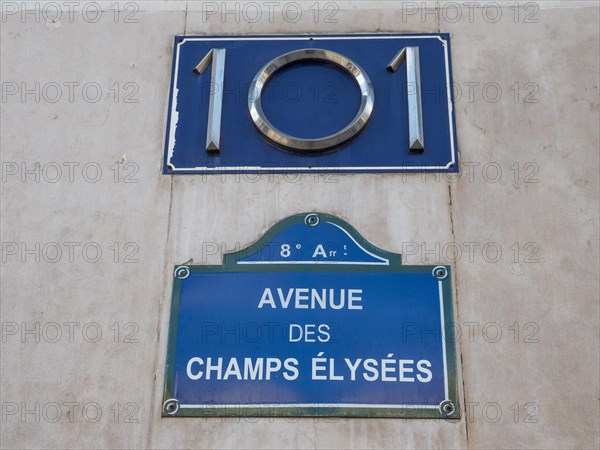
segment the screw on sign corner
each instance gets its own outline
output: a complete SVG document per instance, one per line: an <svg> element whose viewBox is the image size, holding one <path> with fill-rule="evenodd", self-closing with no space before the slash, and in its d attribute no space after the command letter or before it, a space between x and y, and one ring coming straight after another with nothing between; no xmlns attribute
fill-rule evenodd
<svg viewBox="0 0 600 450"><path fill-rule="evenodd" d="M433 270L432 272L433 276L439 280L441 280L445 279L448 275L448 270L443 266L436 266Z"/></svg>
<svg viewBox="0 0 600 450"><path fill-rule="evenodd" d="M170 399L164 402L163 410L165 414L172 416L176 414L179 410L180 406L179 402L175 399Z"/></svg>
<svg viewBox="0 0 600 450"><path fill-rule="evenodd" d="M449 417L453 415L456 411L455 406L450 400L446 400L440 404L440 410L443 416Z"/></svg>

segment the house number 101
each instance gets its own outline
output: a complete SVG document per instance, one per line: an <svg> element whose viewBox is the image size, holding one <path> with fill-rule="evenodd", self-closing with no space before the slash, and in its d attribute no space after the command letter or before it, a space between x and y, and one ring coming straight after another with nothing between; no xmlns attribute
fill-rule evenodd
<svg viewBox="0 0 600 450"><path fill-rule="evenodd" d="M355 136L365 127L373 112L375 97L373 85L365 71L357 64L341 54L326 49L301 49L284 54L272 60L260 69L252 81L248 96L248 107L251 119L258 130L265 138L277 145L294 153L307 154L320 153L341 145ZM309 61L333 64L347 73L354 79L361 91L361 104L358 112L352 121L342 129L331 135L314 139L305 139L292 136L281 131L271 124L262 109L261 98L264 87L275 74L290 65ZM423 152L424 144L420 78L419 51L418 47L404 47L388 64L387 69L393 73L406 61L407 71L407 88L409 124L409 149L414 152ZM211 49L194 69L197 74L201 74L211 65L211 83L218 88L210 90L206 145L205 150L210 154L220 154L220 140L223 103L223 90L226 54L226 49Z"/></svg>

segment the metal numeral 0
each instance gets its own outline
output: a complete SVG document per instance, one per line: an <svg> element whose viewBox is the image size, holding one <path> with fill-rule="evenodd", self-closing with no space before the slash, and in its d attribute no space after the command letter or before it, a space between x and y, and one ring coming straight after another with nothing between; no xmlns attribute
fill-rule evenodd
<svg viewBox="0 0 600 450"><path fill-rule="evenodd" d="M223 97L226 49L212 49L207 53L194 70L199 75L203 73L208 66L212 64L209 110L206 143L206 152L212 154L216 154L220 153L220 141L223 101Z"/></svg>
<svg viewBox="0 0 600 450"><path fill-rule="evenodd" d="M411 151L420 153L424 151L424 137L422 111L420 70L419 51L419 47L405 47L391 60L387 67L388 71L395 72L402 63L406 61L407 71L407 87L408 101L409 123L409 147Z"/></svg>
<svg viewBox="0 0 600 450"><path fill-rule="evenodd" d="M251 118L259 132L270 141L285 149L296 153L309 154L320 153L336 147L351 139L365 127L373 111L374 105L374 88L366 72L352 60L338 53L329 50L314 48L307 48L294 51L284 54L267 63L256 75L251 85L248 97L248 107ZM265 115L261 103L261 98L264 87L276 73L291 65L305 61L313 61L332 64L346 72L354 79L361 91L361 104L359 110L351 123L339 131L331 135L315 139L304 139L289 135L284 133L272 125Z"/></svg>

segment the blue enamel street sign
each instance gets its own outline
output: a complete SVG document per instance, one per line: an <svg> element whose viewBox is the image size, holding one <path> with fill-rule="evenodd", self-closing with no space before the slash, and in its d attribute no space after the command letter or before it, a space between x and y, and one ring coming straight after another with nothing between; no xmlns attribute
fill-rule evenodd
<svg viewBox="0 0 600 450"><path fill-rule="evenodd" d="M450 268L446 266L403 266L399 255L381 250L366 241L347 223L330 215L313 213L293 216L279 223L254 245L242 251L225 255L223 266L175 266L163 408L163 416L326 416L459 418L453 332Z"/></svg>
<svg viewBox="0 0 600 450"><path fill-rule="evenodd" d="M455 128L449 34L423 34L419 35L337 35L198 37L180 36L175 38L163 171L167 174L203 173L378 172L457 172L459 167Z"/></svg>

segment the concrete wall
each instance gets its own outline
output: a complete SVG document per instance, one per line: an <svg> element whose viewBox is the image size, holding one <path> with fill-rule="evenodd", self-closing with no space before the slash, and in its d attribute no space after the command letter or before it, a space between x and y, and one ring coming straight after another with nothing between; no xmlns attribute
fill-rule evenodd
<svg viewBox="0 0 600 450"><path fill-rule="evenodd" d="M462 13L443 5L385 1L317 2L322 12L315 21L314 2L302 2L303 17L294 24L281 13L288 2L280 2L270 22L266 4L262 20L255 23L230 15L205 17L206 2L122 2L118 17L107 1L101 17L84 1L72 15L61 1L62 17L54 21L55 10L40 7L40 17L12 12L22 2L4 2L0 36L2 197L1 212L2 267L1 272L1 444L3 448L180 448L184 447L345 448L599 448L599 242L598 238L599 104L599 11L597 2L506 3L501 10L483 1L477 8L462 3ZM403 254L409 264L453 264L455 312L462 336L459 344L462 416L460 421L345 419L162 419L161 408L172 267L193 258L195 264L220 264L214 243L225 252L250 243L281 218L309 210L328 212L348 221L376 246ZM174 34L429 32L451 32L454 79L462 91L455 105L463 177L387 174L246 178L160 175ZM335 12L327 22L323 10ZM56 82L63 91L56 100ZM98 86L103 94L94 103Z"/></svg>

